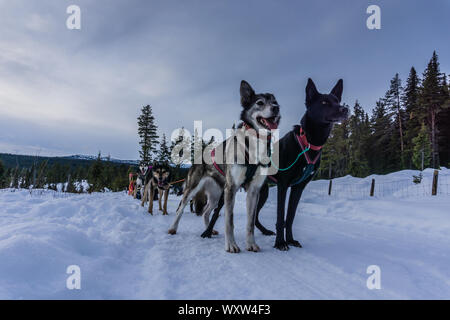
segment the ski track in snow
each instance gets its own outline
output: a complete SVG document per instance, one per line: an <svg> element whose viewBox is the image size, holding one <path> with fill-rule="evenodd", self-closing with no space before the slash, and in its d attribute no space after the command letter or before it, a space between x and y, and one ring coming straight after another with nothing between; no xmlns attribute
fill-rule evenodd
<svg viewBox="0 0 450 320"><path fill-rule="evenodd" d="M50 192L30 194L26 191L0 190L0 299L294 299L450 299L450 215L449 210L450 196L370 199L342 199L318 195L308 186L300 203L294 223L294 235L304 247L281 252L273 248L274 237L265 237L256 230L256 240L262 251L258 253L245 251L245 193L238 193L235 211L235 236L242 253L230 254L224 251L223 212L216 225L219 235L209 239L199 237L204 228L203 219L190 213L188 206L181 220L177 235L172 236L167 233L180 198L171 195L169 199L169 216L163 216L156 210L152 217L140 203L123 193L101 193L63 196ZM268 202L261 212L261 222L270 229L274 230L276 211L276 188L271 188ZM77 264L81 269L81 290L66 290L66 267ZM366 286L367 277L366 270L369 265L378 265L381 269L381 290L369 290ZM385 176L394 181L396 176L404 178L404 171ZM344 177L345 182L368 180ZM450 175L449 170L444 170L439 175Z"/></svg>

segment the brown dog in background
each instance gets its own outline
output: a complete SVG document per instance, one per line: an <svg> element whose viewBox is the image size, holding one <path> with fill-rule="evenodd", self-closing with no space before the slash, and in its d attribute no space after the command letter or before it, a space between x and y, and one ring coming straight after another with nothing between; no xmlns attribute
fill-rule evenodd
<svg viewBox="0 0 450 320"><path fill-rule="evenodd" d="M159 210L163 211L162 215L168 215L167 208L167 203L169 191L171 186L169 182L170 181L171 173L169 166L164 164L157 164L153 166L150 175L150 179L145 187L144 194L142 198L141 206L144 206L146 201L149 200L149 205L148 212L153 215L153 201L156 190L159 192L159 198L158 196L159 206ZM161 203L163 196L164 198L164 204Z"/></svg>

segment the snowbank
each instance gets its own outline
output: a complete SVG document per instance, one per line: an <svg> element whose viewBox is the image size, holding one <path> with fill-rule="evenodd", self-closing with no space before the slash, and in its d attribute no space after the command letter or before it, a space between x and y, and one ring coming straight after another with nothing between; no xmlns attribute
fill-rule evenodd
<svg viewBox="0 0 450 320"><path fill-rule="evenodd" d="M31 194L27 191L0 190L0 299L132 299L356 299L406 299L417 298L450 299L450 217L449 213L450 195L410 197L403 198L397 193L382 198L325 196L317 192L322 184L328 188L328 181L315 181L308 187L300 204L294 226L294 234L304 247L282 252L272 249L274 237L264 237L258 231L256 239L263 251L258 253L242 252L236 255L224 252L223 216L218 221L219 236L212 239L203 239L199 236L204 228L202 219L186 211L181 221L178 234L172 237L166 232L173 219L179 198L171 195L169 199L169 216L149 215L139 202L123 193L102 193L70 195L49 191ZM245 193L238 193L235 215L236 238L239 245L244 249L245 237ZM260 214L264 226L274 229L276 205L276 189L272 187L268 203ZM67 290L66 285L66 267L77 264L81 269L81 290ZM378 265L381 269L381 290L369 290L366 285L367 277L366 270L369 265ZM412 181L412 172L403 171L391 175L374 177L380 182ZM340 184L358 184L363 188L367 187L372 177L361 179L346 177L333 181L336 188ZM450 175L449 170L442 170L439 178ZM424 180L429 179L430 172L426 171Z"/></svg>

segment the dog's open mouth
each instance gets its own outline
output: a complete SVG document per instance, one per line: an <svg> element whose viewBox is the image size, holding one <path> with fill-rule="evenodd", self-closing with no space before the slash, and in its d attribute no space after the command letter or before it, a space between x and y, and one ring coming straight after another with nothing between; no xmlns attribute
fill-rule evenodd
<svg viewBox="0 0 450 320"><path fill-rule="evenodd" d="M260 124L267 129L271 130L276 129L277 129L278 125L276 122L276 117L272 117L268 118L258 117L257 120L259 124Z"/></svg>

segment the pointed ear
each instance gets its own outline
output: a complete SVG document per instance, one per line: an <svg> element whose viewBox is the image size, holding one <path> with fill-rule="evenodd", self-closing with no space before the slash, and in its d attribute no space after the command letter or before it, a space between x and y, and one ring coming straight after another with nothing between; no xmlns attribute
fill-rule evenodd
<svg viewBox="0 0 450 320"><path fill-rule="evenodd" d="M343 89L343 80L341 79L339 79L337 83L333 89L332 88L331 94L335 95L338 99L340 103L342 95Z"/></svg>
<svg viewBox="0 0 450 320"><path fill-rule="evenodd" d="M254 96L255 96L255 93L252 87L244 80L241 81L240 89L241 101L241 105L245 108L250 107L252 101Z"/></svg>
<svg viewBox="0 0 450 320"><path fill-rule="evenodd" d="M308 78L308 82L306 88L306 105L309 105L319 94L314 83L311 78Z"/></svg>

